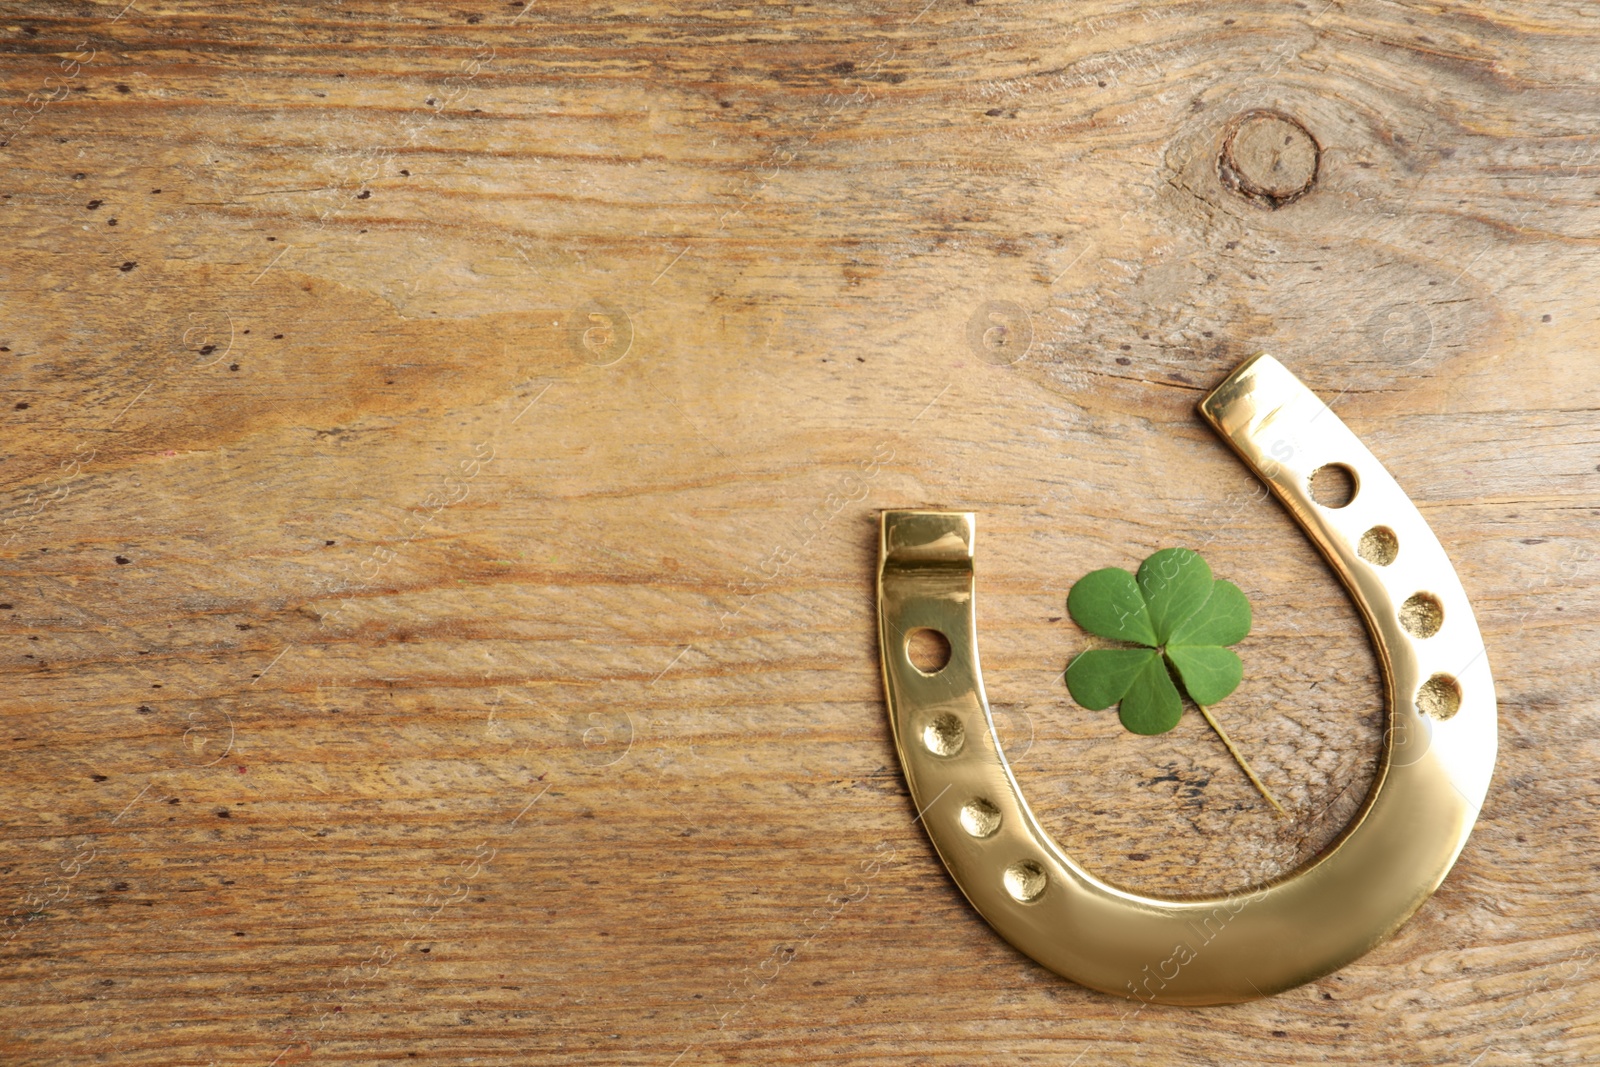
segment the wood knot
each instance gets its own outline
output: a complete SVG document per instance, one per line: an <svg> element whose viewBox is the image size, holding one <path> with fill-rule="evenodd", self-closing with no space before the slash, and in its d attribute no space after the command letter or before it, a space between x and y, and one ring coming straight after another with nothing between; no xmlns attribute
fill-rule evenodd
<svg viewBox="0 0 1600 1067"><path fill-rule="evenodd" d="M1298 121L1276 112L1253 110L1234 119L1226 136L1218 163L1218 172L1223 185L1246 199L1270 209L1275 209L1297 200L1311 190L1318 176L1320 149L1314 138Z"/></svg>

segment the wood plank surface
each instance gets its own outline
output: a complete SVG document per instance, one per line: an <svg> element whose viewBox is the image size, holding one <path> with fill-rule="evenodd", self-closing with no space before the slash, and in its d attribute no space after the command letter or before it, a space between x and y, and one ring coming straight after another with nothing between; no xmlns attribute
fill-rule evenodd
<svg viewBox="0 0 1600 1067"><path fill-rule="evenodd" d="M1586 3L1166 3L938 0L743 5L719 2L289 3L33 0L0 4L0 665L5 727L0 742L0 1061L21 1064L1081 1064L1585 1064L1600 1061L1600 716L1595 664L1600 645L1600 8ZM1308 543L1194 413L1202 393L1258 350L1272 350L1328 401L1410 491L1451 554L1480 618L1500 693L1500 764L1477 830L1447 882L1396 938L1340 973L1266 1001L1202 1011L1139 1006L1054 977L1000 941L960 896L913 818L883 713L871 598L879 509L938 505L979 512L980 631L989 697L1027 796L1066 849L1113 882L1162 894L1220 891L1293 870L1337 835L1371 784L1384 720L1376 663L1354 610ZM1197 715L1153 739L1071 704L1059 674L1086 639L1063 615L1072 580L1176 543L1197 548L1257 606L1243 686L1217 712L1292 816L1274 819Z"/></svg>

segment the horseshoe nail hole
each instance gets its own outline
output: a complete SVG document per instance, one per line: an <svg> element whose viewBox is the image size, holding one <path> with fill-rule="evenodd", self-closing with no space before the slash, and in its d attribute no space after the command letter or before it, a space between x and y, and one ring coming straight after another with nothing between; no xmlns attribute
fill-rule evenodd
<svg viewBox="0 0 1600 1067"><path fill-rule="evenodd" d="M1399 618L1404 629L1414 637L1421 639L1432 637L1441 628L1444 617L1443 607L1434 595L1420 591L1407 599L1400 609Z"/></svg>
<svg viewBox="0 0 1600 1067"><path fill-rule="evenodd" d="M964 745L964 728L961 722L956 716L947 713L938 716L925 727L923 733L923 742L926 748L935 755L946 757L955 756Z"/></svg>
<svg viewBox="0 0 1600 1067"><path fill-rule="evenodd" d="M970 835L976 838L986 838L994 834L1000 827L1002 820L1001 814L991 802L983 798L974 798L966 803L960 810L959 819L964 830Z"/></svg>
<svg viewBox="0 0 1600 1067"><path fill-rule="evenodd" d="M1013 864L1006 869L1003 878L1006 891L1019 903L1030 903L1037 900L1044 892L1047 884L1047 875L1039 864L1031 860L1025 860Z"/></svg>
<svg viewBox="0 0 1600 1067"><path fill-rule="evenodd" d="M1353 469L1343 464L1335 463L1322 466L1311 475L1310 490L1313 500L1324 508L1337 509L1347 506L1355 497L1358 487L1358 479Z"/></svg>
<svg viewBox="0 0 1600 1067"><path fill-rule="evenodd" d="M1358 555L1364 560L1377 566L1389 566L1397 556L1399 546L1397 537L1393 530L1383 526L1375 526L1363 534L1358 545Z"/></svg>
<svg viewBox="0 0 1600 1067"><path fill-rule="evenodd" d="M1419 710L1438 721L1448 720L1459 711L1462 698L1461 690L1456 680L1447 674L1436 674L1427 680L1419 689L1416 696L1416 704Z"/></svg>
<svg viewBox="0 0 1600 1067"><path fill-rule="evenodd" d="M906 647L907 655L912 664L921 672L928 675L936 674L948 664L951 656L951 645L946 636L937 630L926 628L914 629L908 636Z"/></svg>

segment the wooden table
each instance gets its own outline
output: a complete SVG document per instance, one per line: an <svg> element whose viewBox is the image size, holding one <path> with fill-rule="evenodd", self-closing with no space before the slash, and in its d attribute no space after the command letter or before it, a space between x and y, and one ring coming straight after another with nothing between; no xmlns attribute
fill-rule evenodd
<svg viewBox="0 0 1600 1067"><path fill-rule="evenodd" d="M1579 1064L1600 1061L1600 702L1596 698L1600 404L1600 21L1586 4L897 2L769 5L556 2L247 4L43 0L4 5L0 348L5 373L0 625L4 688L0 1061L21 1064L1081 1064ZM1024 788L1064 847L1114 882L1168 894L1224 890L1293 869L1338 834L1371 783L1384 721L1375 661L1353 609L1314 551L1194 413L1198 397L1251 352L1272 350L1326 399L1408 488L1454 557L1486 636L1502 703L1499 771L1474 836L1449 879L1399 936L1340 973L1270 1000L1217 1009L1142 1008L1057 979L1000 941L958 894L913 818L883 715L872 613L878 510L952 506L980 512L980 632L995 715ZM1063 615L1072 580L1171 544L1196 547L1257 606L1243 686L1217 712L1293 817L1275 820L1193 712L1173 734L1141 739L1069 701L1059 674L1086 639Z"/></svg>

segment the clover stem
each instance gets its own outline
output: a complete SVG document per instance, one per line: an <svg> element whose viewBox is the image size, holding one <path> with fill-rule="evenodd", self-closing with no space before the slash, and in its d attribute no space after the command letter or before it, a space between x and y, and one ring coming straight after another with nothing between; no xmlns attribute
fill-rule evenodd
<svg viewBox="0 0 1600 1067"><path fill-rule="evenodd" d="M1265 798L1280 815L1288 815L1285 810L1255 773L1244 757L1234 745L1225 731L1206 706L1197 704L1202 715L1219 737L1242 770Z"/></svg>

